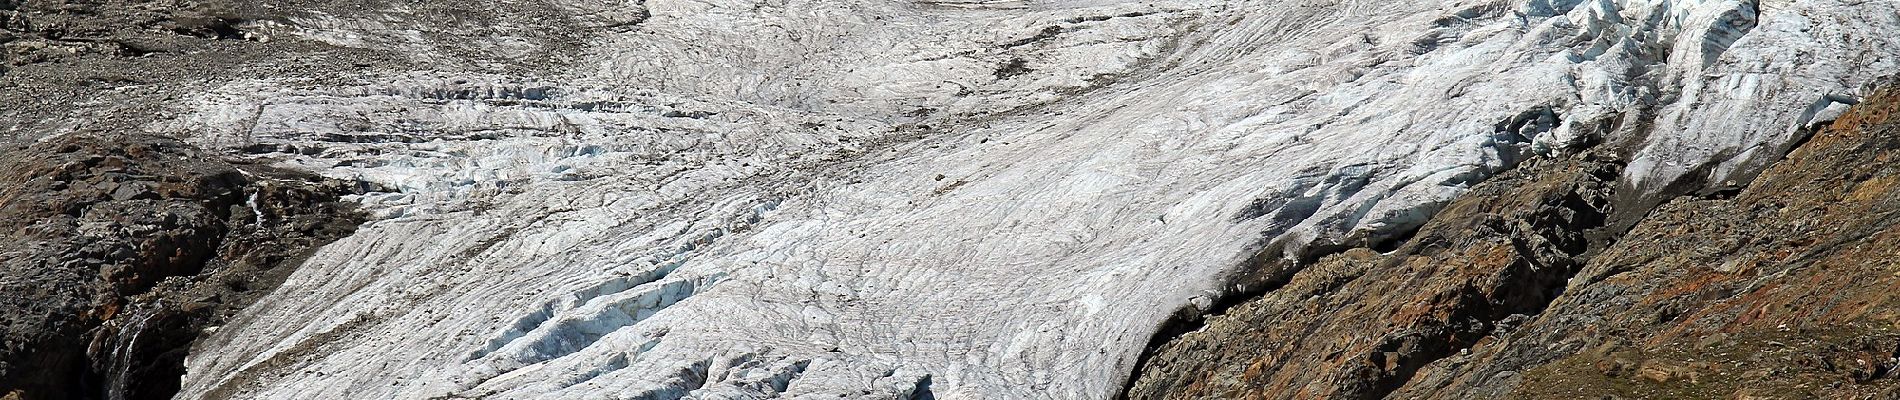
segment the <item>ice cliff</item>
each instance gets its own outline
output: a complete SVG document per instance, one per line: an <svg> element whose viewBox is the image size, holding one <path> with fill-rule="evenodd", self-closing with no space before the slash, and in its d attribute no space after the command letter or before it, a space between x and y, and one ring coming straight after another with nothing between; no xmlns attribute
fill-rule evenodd
<svg viewBox="0 0 1900 400"><path fill-rule="evenodd" d="M1847 0L1167 1L561 0L505 6L556 10L593 34L579 38L547 37L535 17L489 25L413 16L410 6L306 11L284 20L242 26L252 36L398 51L430 67L350 76L242 79L182 100L173 117L147 126L198 144L377 188L354 198L376 217L351 235L319 250L284 285L199 344L189 359L181 398L943 398L1108 398L1119 393L1159 325L1173 314L1206 308L1236 287L1244 262L1260 254L1299 260L1351 246L1381 247L1404 238L1467 188L1523 161L1596 142L1629 147L1635 156L1616 183L1635 198L1746 181L1858 97L1862 83L1900 67L1900 2Z"/></svg>

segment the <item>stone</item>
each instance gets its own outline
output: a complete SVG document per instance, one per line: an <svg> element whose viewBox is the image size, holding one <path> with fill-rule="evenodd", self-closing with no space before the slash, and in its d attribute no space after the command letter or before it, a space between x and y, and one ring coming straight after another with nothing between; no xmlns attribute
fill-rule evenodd
<svg viewBox="0 0 1900 400"><path fill-rule="evenodd" d="M0 169L18 172L0 179L0 230L6 238L0 241L0 297L0 352L0 389L18 399L165 398L176 392L184 353L204 325L222 321L263 293L237 290L226 279L246 282L248 286L266 289L290 269L274 278L250 259L259 254L304 252L316 243L342 234L334 229L308 232L262 232L265 228L232 224L210 209L227 207L236 201L233 191L266 190L228 176L242 174L232 165L205 159L204 153L173 139L143 135L78 134L59 137L23 149L0 152ZM286 203L283 215L329 219L353 228L347 205L338 204L337 194L298 185L281 187L280 191L305 193L302 201ZM177 180L197 181L193 188L162 194L150 188ZM75 186L57 184L52 175L61 175ZM240 301L210 304L228 296ZM266 239L242 238L260 232Z"/></svg>
<svg viewBox="0 0 1900 400"><path fill-rule="evenodd" d="M1508 203L1587 204L1602 212L1630 204L1611 201L1536 201L1592 192L1597 199L1619 198L1586 185L1552 186L1549 182L1588 182L1602 173L1577 174L1575 161L1515 170L1472 189L1480 194L1457 201L1384 261L1327 256L1276 290L1245 300L1193 332L1158 344L1128 393L1134 398L1292 397L1294 393L1322 393L1339 397L1426 398L1712 398L1755 392L1800 398L1877 398L1900 389L1900 383L1878 373L1900 344L1887 319L1900 304L1891 301L1890 263L1863 254L1889 252L1897 245L1892 218L1865 218L1900 206L1892 186L1880 183L1897 168L1880 160L1900 159L1899 91L1889 79L1837 120L1734 194L1718 197L1682 197L1623 222L1614 217L1585 224L1536 217L1537 206ZM1397 336L1439 337L1469 354L1453 358L1450 351L1422 351L1405 356L1433 360L1395 381L1304 353L1304 349L1345 347L1351 352L1385 351L1381 346L1355 345ZM1535 314L1515 329L1478 338L1445 328L1464 318L1490 319L1515 310L1499 299L1529 299ZM1512 267L1534 266L1558 274L1548 292L1497 277L1525 277ZM1344 281L1311 275L1314 269L1346 262L1378 265ZM1730 258L1748 259L1754 273L1725 273L1712 266ZM1328 305L1322 313L1303 312L1286 301L1293 296ZM1231 367L1272 359L1282 367L1258 372ZM1480 301L1448 302L1446 298L1475 298ZM1523 371L1520 378L1504 377L1506 371Z"/></svg>

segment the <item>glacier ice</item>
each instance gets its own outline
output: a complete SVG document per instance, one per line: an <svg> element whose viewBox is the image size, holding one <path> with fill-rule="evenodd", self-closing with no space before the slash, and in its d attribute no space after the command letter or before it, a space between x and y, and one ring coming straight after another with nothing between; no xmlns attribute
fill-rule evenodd
<svg viewBox="0 0 1900 400"><path fill-rule="evenodd" d="M475 69L369 73L343 84L287 79L234 82L191 100L181 117L152 126L202 144L376 187L360 200L378 219L314 255L283 287L207 338L189 358L182 398L613 398L902 397L927 391L940 398L1106 398L1115 394L1159 323L1178 309L1218 297L1243 261L1263 250L1294 258L1401 238L1472 184L1530 158L1601 140L1641 146L1622 183L1650 196L1690 183L1740 180L1783 154L1832 99L1850 98L1879 71L1892 71L1900 45L1900 3L1837 0L1149 1L563 0L607 29L561 70L533 76ZM413 49L417 57L455 58L454 44L430 42L427 24L395 30L386 17L337 13L290 21L270 32L347 46ZM504 35L468 46L501 56L533 53L536 38Z"/></svg>

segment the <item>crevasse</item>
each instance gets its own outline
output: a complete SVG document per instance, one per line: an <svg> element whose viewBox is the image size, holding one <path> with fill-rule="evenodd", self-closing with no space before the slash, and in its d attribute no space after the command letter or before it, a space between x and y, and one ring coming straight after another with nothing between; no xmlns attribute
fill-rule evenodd
<svg viewBox="0 0 1900 400"><path fill-rule="evenodd" d="M1527 159L1594 141L1621 140L1641 147L1621 182L1645 196L1681 183L1743 180L1787 150L1822 99L1849 99L1877 71L1894 69L1900 3L1840 1L1094 1L639 1L615 5L576 2L615 30L597 37L569 68L534 77L450 70L368 74L357 85L323 86L287 80L234 82L191 101L183 117L155 126L208 145L383 188L357 198L379 218L316 254L280 289L203 342L190 357L182 398L568 398L899 397L928 391L938 398L1104 398L1114 395L1158 324L1177 309L1220 296L1241 261L1264 250L1295 258L1402 237L1474 183ZM444 57L373 15L325 15L282 25L283 33L345 46L415 48L419 57Z"/></svg>

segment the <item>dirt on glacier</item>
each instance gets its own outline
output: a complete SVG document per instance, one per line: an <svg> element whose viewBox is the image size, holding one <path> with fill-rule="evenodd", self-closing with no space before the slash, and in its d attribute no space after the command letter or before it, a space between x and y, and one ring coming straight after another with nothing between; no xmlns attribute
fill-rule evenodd
<svg viewBox="0 0 1900 400"><path fill-rule="evenodd" d="M1613 143L1566 158L1540 160L1482 184L1434 218L1408 242L1387 254L1360 247L1329 256L1267 285L1267 289L1156 343L1124 393L1126 398L1537 398L1720 398L1727 399L1890 398L1900 394L1900 306L1894 287L1900 282L1894 257L1900 246L1900 164L1900 87L1889 79L1860 104L1743 187L1680 196L1653 209L1618 208L1616 177L1622 164ZM1261 271L1290 270L1272 260L1262 262Z"/></svg>

